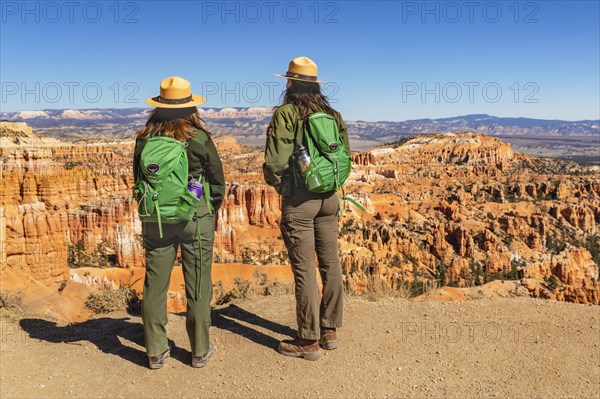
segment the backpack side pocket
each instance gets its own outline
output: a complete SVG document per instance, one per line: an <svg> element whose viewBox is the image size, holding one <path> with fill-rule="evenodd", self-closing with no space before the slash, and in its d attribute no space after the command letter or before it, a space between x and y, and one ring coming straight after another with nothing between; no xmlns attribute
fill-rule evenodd
<svg viewBox="0 0 600 399"><path fill-rule="evenodd" d="M180 200L176 208L176 212L175 217L180 220L191 221L201 200L201 199L197 197L193 193L186 189L182 195L181 194Z"/></svg>
<svg viewBox="0 0 600 399"><path fill-rule="evenodd" d="M152 196L151 189L149 185L146 181L142 180L138 180L134 187L134 194L137 201L137 211L139 216L142 221L149 221L148 219L154 212L154 201L152 201Z"/></svg>

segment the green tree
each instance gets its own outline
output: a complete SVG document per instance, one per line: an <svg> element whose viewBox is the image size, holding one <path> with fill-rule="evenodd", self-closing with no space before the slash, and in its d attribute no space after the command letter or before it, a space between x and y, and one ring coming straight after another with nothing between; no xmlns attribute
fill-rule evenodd
<svg viewBox="0 0 600 399"><path fill-rule="evenodd" d="M585 245L585 248L591 253L593 261L597 264L596 265L600 266L600 237L598 234L594 234L589 236L587 241Z"/></svg>

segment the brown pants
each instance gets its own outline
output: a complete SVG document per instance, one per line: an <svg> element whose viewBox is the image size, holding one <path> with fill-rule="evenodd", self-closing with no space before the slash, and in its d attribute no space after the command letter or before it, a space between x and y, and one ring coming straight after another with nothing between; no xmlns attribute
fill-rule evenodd
<svg viewBox="0 0 600 399"><path fill-rule="evenodd" d="M320 327L337 328L342 326L343 308L343 296L342 273L338 249L338 193L314 194L303 190L290 197L284 197L282 203L282 216L280 224L281 232L291 260L295 283L296 311L299 337L312 340L320 339ZM319 270L323 285L323 293L320 304L316 277L315 250L317 255Z"/></svg>

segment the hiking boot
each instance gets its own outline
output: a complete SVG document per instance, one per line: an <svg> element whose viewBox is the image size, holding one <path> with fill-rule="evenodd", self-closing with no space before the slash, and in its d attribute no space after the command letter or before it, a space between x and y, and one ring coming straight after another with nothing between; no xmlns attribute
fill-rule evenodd
<svg viewBox="0 0 600 399"><path fill-rule="evenodd" d="M206 366L208 362L208 360L213 354L215 350L215 346L211 343L209 346L208 352L203 356L193 356L191 366L195 368L201 368Z"/></svg>
<svg viewBox="0 0 600 399"><path fill-rule="evenodd" d="M332 350L338 348L339 343L337 337L335 328L331 329L332 328L323 328L321 331L321 337L319 341L319 346L324 349L328 350Z"/></svg>
<svg viewBox="0 0 600 399"><path fill-rule="evenodd" d="M319 359L320 355L321 355L318 342L317 340L308 340L300 338L296 338L295 340L288 340L280 342L279 349L280 353L286 356L295 357L300 357L309 360L313 361Z"/></svg>
<svg viewBox="0 0 600 399"><path fill-rule="evenodd" d="M157 356L150 356L148 357L149 361L149 368L152 369L160 369L164 364L166 360L166 359L170 357L170 348L165 351Z"/></svg>

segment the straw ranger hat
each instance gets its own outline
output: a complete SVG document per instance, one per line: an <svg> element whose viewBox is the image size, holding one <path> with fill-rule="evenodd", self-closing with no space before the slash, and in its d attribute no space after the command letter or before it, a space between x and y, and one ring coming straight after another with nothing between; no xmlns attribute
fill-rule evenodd
<svg viewBox="0 0 600 399"><path fill-rule="evenodd" d="M275 74L275 76L283 78L296 80L308 82L321 83L328 83L317 79L317 73L318 69L316 63L307 57L301 56L300 57L294 58L289 64L288 70L285 75Z"/></svg>
<svg viewBox="0 0 600 399"><path fill-rule="evenodd" d="M160 95L155 97L148 98L145 103L156 108L185 108L200 105L206 101L204 97L198 95L192 94L190 82L182 78L175 76L171 76L161 81L160 88Z"/></svg>

